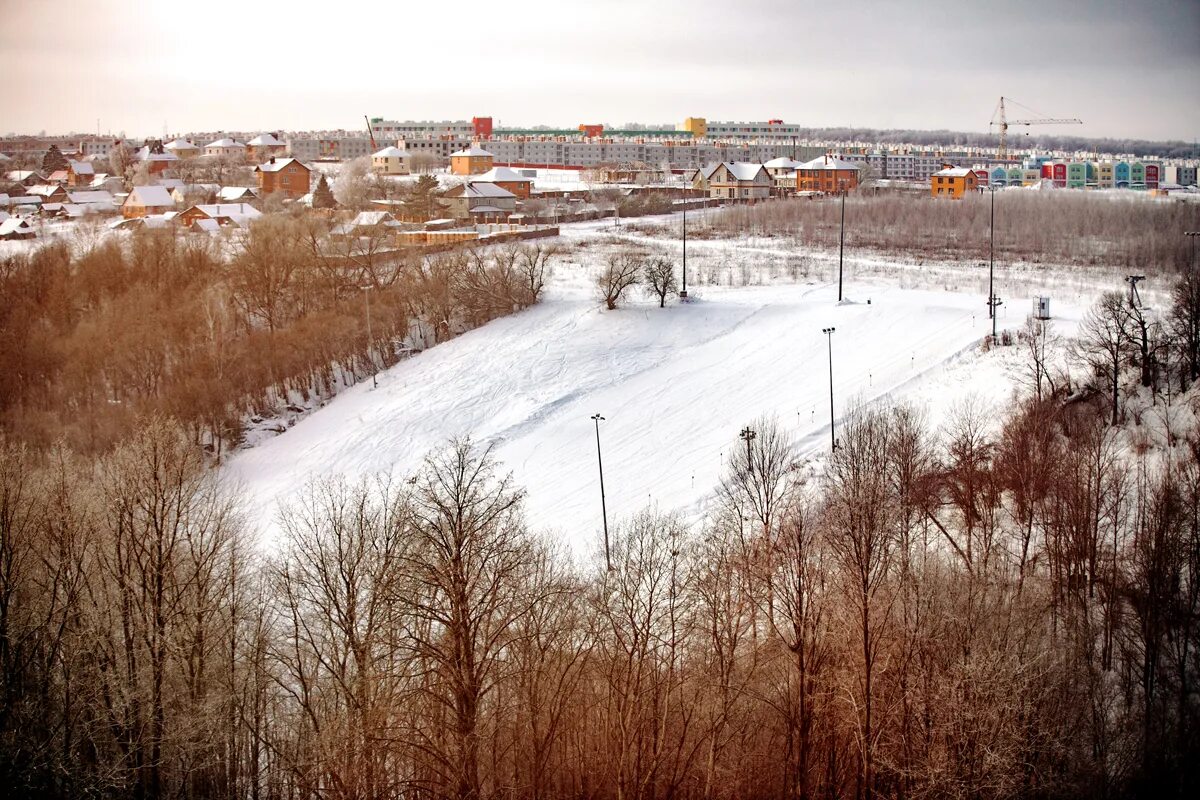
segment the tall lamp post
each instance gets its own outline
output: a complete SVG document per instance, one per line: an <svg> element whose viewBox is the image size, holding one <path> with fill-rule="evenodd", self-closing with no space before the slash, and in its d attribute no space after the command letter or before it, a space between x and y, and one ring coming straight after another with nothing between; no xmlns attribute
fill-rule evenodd
<svg viewBox="0 0 1200 800"><path fill-rule="evenodd" d="M604 542L606 565L608 571L612 571L609 536L607 525L606 505L603 476L599 429L599 422L606 419L598 413L591 417L595 424L596 437L602 511Z"/></svg>
<svg viewBox="0 0 1200 800"><path fill-rule="evenodd" d="M682 235L682 288L679 294L680 299L687 299L688 295L687 286L687 262L686 239L687 226L686 225L686 214L688 201L687 190L685 186L684 193Z"/></svg>
<svg viewBox="0 0 1200 800"><path fill-rule="evenodd" d="M841 196L840 228L839 241L839 259L838 282L838 302L840 303L843 298L843 265L844 243L845 201L846 196L845 183L839 181L839 188Z"/></svg>
<svg viewBox="0 0 1200 800"><path fill-rule="evenodd" d="M989 234L989 292L987 304L989 309L989 316L992 321L992 339L994 343L997 335L997 320L996 309L1001 303L995 293L994 284L994 247L995 187L989 185L990 201Z"/></svg>
<svg viewBox="0 0 1200 800"><path fill-rule="evenodd" d="M822 332L827 335L829 358L830 399L831 440L832 449L836 451L837 445L834 427L834 405L833 382L832 349L831 341L832 337L832 333L836 330L834 327L822 328Z"/></svg>
<svg viewBox="0 0 1200 800"><path fill-rule="evenodd" d="M1196 237L1200 236L1200 231L1189 231L1184 233L1191 241L1191 257L1190 268L1194 270L1196 265Z"/></svg>

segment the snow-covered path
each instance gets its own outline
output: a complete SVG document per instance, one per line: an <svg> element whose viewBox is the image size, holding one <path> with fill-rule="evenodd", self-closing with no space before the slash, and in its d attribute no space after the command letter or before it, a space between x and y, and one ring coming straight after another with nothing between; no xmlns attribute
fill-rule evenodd
<svg viewBox="0 0 1200 800"><path fill-rule="evenodd" d="M541 304L446 342L381 374L377 390L367 381L346 391L288 431L234 457L227 470L246 489L252 520L268 545L275 536L275 513L308 479L341 474L350 480L389 471L403 476L418 468L422 455L458 434L496 445L495 454L528 491L527 513L534 526L558 532L579 552L593 548L600 530L595 433L590 416L599 411L610 525L653 502L661 509L698 510L719 479L723 458L742 427L763 415L774 416L793 434L802 452L817 454L829 446L829 361L824 327L833 326L835 413L890 393L912 398L935 418L950 401L974 390L988 391L999 401L1007 396L1005 373L995 354L979 356L976 345L989 328L978 294L902 289L886 282L848 284L849 303L837 305L835 284L793 284L732 288L700 287L696 302L660 309L642 298L614 312L602 311L593 299L588 266L561 265ZM1078 318L1079 310L1058 305L1056 315ZM1012 299L1015 308L1029 308L1028 299Z"/></svg>

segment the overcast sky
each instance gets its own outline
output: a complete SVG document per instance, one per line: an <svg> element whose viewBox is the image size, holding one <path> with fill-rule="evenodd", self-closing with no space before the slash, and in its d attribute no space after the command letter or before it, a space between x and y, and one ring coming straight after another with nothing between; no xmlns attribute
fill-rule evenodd
<svg viewBox="0 0 1200 800"><path fill-rule="evenodd" d="M392 119L460 119L487 115L504 125L652 122L673 124L690 115L715 120L783 120L807 126L853 126L985 131L1001 93L1045 115L1082 118L1085 126L1044 130L1084 135L1193 140L1200 135L1200 0L904 0L511 0L507 2L358 0L226 3L167 0L0 0L0 132L81 131L123 131L135 137L188 131L358 128L364 114Z"/></svg>

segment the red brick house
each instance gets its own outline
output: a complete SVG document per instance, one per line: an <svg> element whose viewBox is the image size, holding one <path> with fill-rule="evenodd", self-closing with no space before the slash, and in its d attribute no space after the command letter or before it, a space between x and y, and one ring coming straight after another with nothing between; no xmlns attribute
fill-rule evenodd
<svg viewBox="0 0 1200 800"><path fill-rule="evenodd" d="M258 180L260 197L275 192L279 192L290 198L297 199L309 193L311 169L294 158L280 158L272 157L269 161L256 167L255 171Z"/></svg>

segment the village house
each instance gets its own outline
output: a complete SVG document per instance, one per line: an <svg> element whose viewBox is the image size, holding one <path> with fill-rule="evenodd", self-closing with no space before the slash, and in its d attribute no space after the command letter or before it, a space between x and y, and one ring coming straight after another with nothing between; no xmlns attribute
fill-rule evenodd
<svg viewBox="0 0 1200 800"><path fill-rule="evenodd" d="M469 183L475 184L482 183L490 183L500 187L512 193L518 198L523 200L529 198L533 183L532 179L523 175L508 167L494 167L488 171L475 177L470 178Z"/></svg>
<svg viewBox="0 0 1200 800"><path fill-rule="evenodd" d="M494 167L494 155L475 144L467 148L451 153L450 158L450 173L457 175L476 175L485 173Z"/></svg>
<svg viewBox="0 0 1200 800"><path fill-rule="evenodd" d="M501 221L516 210L516 195L502 187L489 183L468 183L453 187L445 192L441 202L455 219L471 219L478 222L490 222Z"/></svg>
<svg viewBox="0 0 1200 800"><path fill-rule="evenodd" d="M131 191L121 207L122 214L126 219L161 214L174 210L175 206L175 201L171 193L165 186L136 186Z"/></svg>
<svg viewBox="0 0 1200 800"><path fill-rule="evenodd" d="M204 150L205 156L220 157L227 157L237 159L244 159L246 152L246 145L229 138L222 138L212 142L205 146Z"/></svg>
<svg viewBox="0 0 1200 800"><path fill-rule="evenodd" d="M176 216L175 220L186 227L192 227L193 223L204 220L210 220L220 226L227 226L232 225L244 228L263 215L258 210L249 204L241 203L231 204L208 204L192 206ZM212 226L199 226L203 228Z"/></svg>
<svg viewBox="0 0 1200 800"><path fill-rule="evenodd" d="M377 174L386 175L406 175L410 173L409 162L409 155L406 151L394 146L390 146L382 149L372 155L372 168Z"/></svg>
<svg viewBox="0 0 1200 800"><path fill-rule="evenodd" d="M95 175L95 171L92 163L84 161L69 161L67 172L67 184L72 187L77 186L86 186L90 185Z"/></svg>
<svg viewBox="0 0 1200 800"><path fill-rule="evenodd" d="M179 161L179 157L170 152L155 152L147 145L138 150L134 156L134 160L139 163L144 162L148 163L148 170L150 174L157 175L172 167L175 163Z"/></svg>
<svg viewBox="0 0 1200 800"><path fill-rule="evenodd" d="M957 168L949 167L934 173L931 177L931 196L935 198L943 198L960 199L968 192L976 191L977 185L977 176L973 170L966 168Z"/></svg>
<svg viewBox="0 0 1200 800"><path fill-rule="evenodd" d="M118 206L113 196L110 192L102 190L84 190L82 191L69 191L64 202L82 207L86 212L109 213L115 212Z"/></svg>
<svg viewBox="0 0 1200 800"><path fill-rule="evenodd" d="M774 196L790 196L796 191L796 170L802 166L804 162L798 162L786 156L782 156L765 162L763 166L772 177L773 191Z"/></svg>
<svg viewBox="0 0 1200 800"><path fill-rule="evenodd" d="M825 155L800 165L796 170L796 191L835 194L856 190L859 183L859 169L857 164L830 156Z"/></svg>
<svg viewBox="0 0 1200 800"><path fill-rule="evenodd" d="M699 169L693 176L693 187L708 190L710 197L719 198L756 200L770 198L773 179L762 164L743 162L722 162Z"/></svg>
<svg viewBox="0 0 1200 800"><path fill-rule="evenodd" d="M182 138L178 138L164 145L164 151L169 152L181 159L191 158L200 155L202 151L200 147L189 141Z"/></svg>
<svg viewBox="0 0 1200 800"><path fill-rule="evenodd" d="M67 190L63 185L48 183L26 187L27 196L37 197L43 203L56 203L67 202L68 196Z"/></svg>
<svg viewBox="0 0 1200 800"><path fill-rule="evenodd" d="M34 229L27 220L17 217L10 217L0 222L0 240L30 239L36 237L36 233Z"/></svg>
<svg viewBox="0 0 1200 800"><path fill-rule="evenodd" d="M214 195L216 203L248 203L260 200L259 195L256 189L248 187L242 187L229 186L225 187L217 187Z"/></svg>
<svg viewBox="0 0 1200 800"><path fill-rule="evenodd" d="M248 158L256 160L264 160L272 157L285 155L287 148L287 144L270 133L263 133L246 142L246 154Z"/></svg>
<svg viewBox="0 0 1200 800"><path fill-rule="evenodd" d="M260 197L277 192L296 200L309 192L311 169L293 157L281 158L271 157L269 161L255 168L258 180Z"/></svg>

